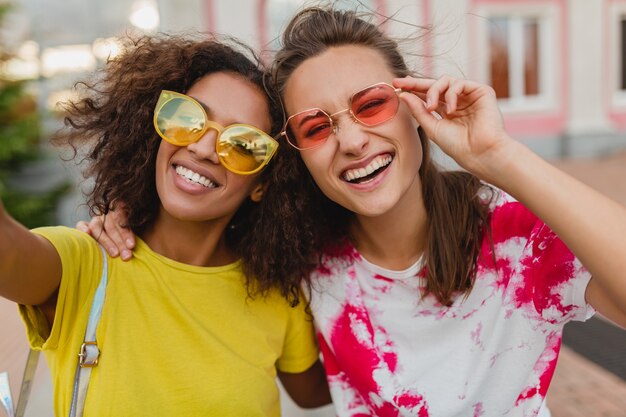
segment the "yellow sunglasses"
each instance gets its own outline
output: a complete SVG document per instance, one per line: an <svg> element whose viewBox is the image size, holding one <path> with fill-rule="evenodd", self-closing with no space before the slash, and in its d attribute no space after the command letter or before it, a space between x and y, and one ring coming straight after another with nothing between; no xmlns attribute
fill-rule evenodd
<svg viewBox="0 0 626 417"><path fill-rule="evenodd" d="M215 129L218 134L216 141L216 152L222 165L232 172L242 175L248 175L256 173L263 169L269 162L275 153L279 145L277 141L261 130L248 124L233 124L225 127L209 119L203 106L193 98L183 94L166 90L162 90L155 108L153 121L156 131L162 139L176 146L186 146L201 139L209 129Z"/></svg>

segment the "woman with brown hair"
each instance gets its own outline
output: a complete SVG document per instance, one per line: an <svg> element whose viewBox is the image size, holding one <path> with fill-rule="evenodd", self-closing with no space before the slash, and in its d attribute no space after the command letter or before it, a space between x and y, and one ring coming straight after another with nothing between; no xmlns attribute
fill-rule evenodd
<svg viewBox="0 0 626 417"><path fill-rule="evenodd" d="M95 241L80 231L63 227L49 227L29 231L13 220L0 204L0 295L19 304L32 348L43 350L52 371L55 415L83 415L73 387L80 369L93 367L83 407L87 415L132 416L214 415L219 416L278 416L280 412L276 375L299 406L312 407L330 402L311 324L302 303L298 305L298 288L273 277L262 281L244 273L240 247L260 220L258 202L262 199L264 178L272 170L269 164L278 144L267 132L278 129L276 104L263 87L263 70L238 46L212 39L158 35L129 42L125 54L109 61L93 83L83 83L82 99L68 106L69 141L75 145L90 144L88 173L96 180L88 202L94 213L107 213L114 202L127 206L128 225L138 240L135 255L131 263L103 257ZM92 304L101 298L96 287L107 282L101 316L93 339L84 338Z"/></svg>
<svg viewBox="0 0 626 417"><path fill-rule="evenodd" d="M293 278L307 277L309 299L337 414L341 416L546 416L545 397L557 361L563 325L569 321L587 319L597 310L621 326L626 326L626 209L549 165L505 132L493 89L469 80L413 78L394 41L354 12L315 7L303 10L289 22L273 65L273 83L282 96L287 120L280 137L291 146L283 146L264 201L265 221L254 237L274 236L257 269ZM430 157L430 139L467 171L441 172ZM281 229L270 228L273 218L280 218Z"/></svg>

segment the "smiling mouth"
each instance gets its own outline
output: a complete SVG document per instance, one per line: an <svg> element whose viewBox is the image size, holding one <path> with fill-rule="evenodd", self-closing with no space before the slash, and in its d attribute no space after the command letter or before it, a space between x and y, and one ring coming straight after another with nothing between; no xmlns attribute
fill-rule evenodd
<svg viewBox="0 0 626 417"><path fill-rule="evenodd" d="M189 182L193 184L198 184L203 186L207 188L217 188L219 184L217 184L205 177L196 172L182 166L178 165L174 167L176 174L182 177Z"/></svg>
<svg viewBox="0 0 626 417"><path fill-rule="evenodd" d="M364 183L374 178L388 167L393 160L393 156L389 154L383 154L385 155L380 155L373 159L367 166L360 168L348 170L343 173L342 178L346 181L352 183Z"/></svg>

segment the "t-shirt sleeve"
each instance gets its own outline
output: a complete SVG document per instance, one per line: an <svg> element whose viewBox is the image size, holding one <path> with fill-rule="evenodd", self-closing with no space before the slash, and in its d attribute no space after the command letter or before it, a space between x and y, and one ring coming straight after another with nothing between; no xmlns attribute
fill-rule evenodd
<svg viewBox="0 0 626 417"><path fill-rule="evenodd" d="M55 349L64 343L74 331L80 331L84 333L88 314L85 310L90 308L95 289L99 281L102 264L102 256L96 242L84 232L65 227L47 227L34 229L33 233L40 235L50 241L57 251L60 257L62 266L62 275L58 291L54 322L51 329L41 310L36 306L19 305L19 312L26 327L29 343L33 349Z"/></svg>
<svg viewBox="0 0 626 417"><path fill-rule="evenodd" d="M319 352L316 342L312 316L306 310L306 302L301 295L301 301L295 308L288 307L288 322L283 351L277 362L277 368L281 371L289 373L298 373L303 372L310 368L319 357Z"/></svg>
<svg viewBox="0 0 626 417"><path fill-rule="evenodd" d="M509 252L502 258L516 259L510 269L513 273L508 288L511 299L517 306L528 305L532 306L541 319L551 323L563 323L573 320L583 321L591 317L596 311L585 301L585 294L591 275L588 271L565 244L550 228L519 202L515 201L509 196L504 196L504 202L496 207L493 214L492 228L494 232L494 243L500 246L500 252Z"/></svg>

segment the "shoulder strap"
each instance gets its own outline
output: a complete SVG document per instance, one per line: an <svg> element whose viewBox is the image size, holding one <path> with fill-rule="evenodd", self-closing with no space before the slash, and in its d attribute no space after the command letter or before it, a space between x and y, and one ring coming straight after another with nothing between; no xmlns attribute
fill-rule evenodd
<svg viewBox="0 0 626 417"><path fill-rule="evenodd" d="M40 351L31 349L28 356L22 380L18 402L16 407L14 410L12 396L9 383L8 373L4 372L0 373L0 402L6 411L7 417L23 417L28 399L31 389L33 380L39 357Z"/></svg>
<svg viewBox="0 0 626 417"><path fill-rule="evenodd" d="M36 350L30 349L25 368L15 413L15 417L24 417L27 402L31 392L32 384L40 355L40 350Z"/></svg>
<svg viewBox="0 0 626 417"><path fill-rule="evenodd" d="M69 417L82 417L84 409L84 404L92 368L97 366L100 352L96 340L96 332L103 308L108 280L108 258L104 249L100 246L103 258L103 264L102 273L99 285L94 296L83 343L80 348L78 365L76 370L72 400Z"/></svg>
<svg viewBox="0 0 626 417"><path fill-rule="evenodd" d="M69 417L82 416L83 414L85 397L90 377L91 369L98 364L99 352L95 337L96 331L102 311L108 280L108 259L105 250L100 246L103 259L103 266L100 281L94 296L83 343L80 348L79 359L75 376L73 395ZM4 372L0 374L0 404L6 409L8 417L23 417L30 394L35 372L41 351L31 349L28 356L22 381L18 402L14 413L12 398L8 381L8 375Z"/></svg>

